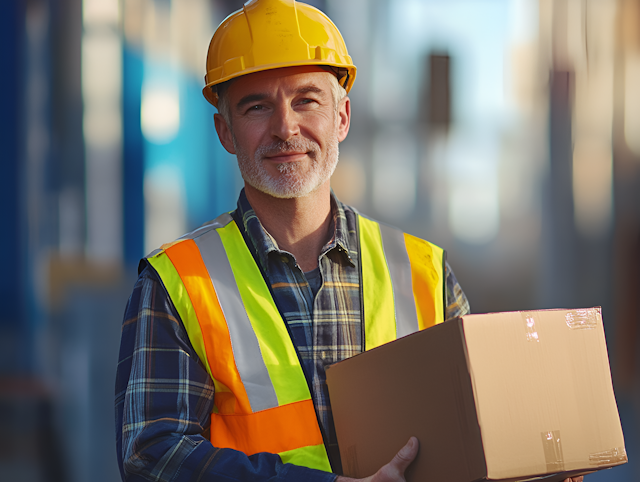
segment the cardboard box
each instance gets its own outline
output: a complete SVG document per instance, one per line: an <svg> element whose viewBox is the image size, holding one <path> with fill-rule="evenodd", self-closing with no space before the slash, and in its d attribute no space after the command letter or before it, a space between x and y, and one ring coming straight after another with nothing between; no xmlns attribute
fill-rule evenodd
<svg viewBox="0 0 640 482"><path fill-rule="evenodd" d="M471 315L452 320L366 352L329 367L327 378L344 474L354 477L370 476L390 460L413 434L421 441L419 454L406 473L408 482L428 481L468 482L482 480L514 481L555 474L542 480L550 482L627 462L623 436L612 385L600 308L576 310L552 310Z"/></svg>

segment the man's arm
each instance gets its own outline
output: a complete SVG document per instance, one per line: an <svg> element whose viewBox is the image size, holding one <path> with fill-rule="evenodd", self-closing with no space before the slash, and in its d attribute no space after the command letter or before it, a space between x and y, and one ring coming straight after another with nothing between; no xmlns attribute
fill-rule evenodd
<svg viewBox="0 0 640 482"><path fill-rule="evenodd" d="M277 454L260 453L249 457L237 450L214 448L203 432L209 427L214 391L213 382L192 347L182 323L155 272L147 267L140 276L127 306L123 324L120 354L116 380L116 423L118 460L122 478L127 481L164 481L209 480L216 477L226 480L307 480L328 482L335 480L336 475L283 463Z"/></svg>

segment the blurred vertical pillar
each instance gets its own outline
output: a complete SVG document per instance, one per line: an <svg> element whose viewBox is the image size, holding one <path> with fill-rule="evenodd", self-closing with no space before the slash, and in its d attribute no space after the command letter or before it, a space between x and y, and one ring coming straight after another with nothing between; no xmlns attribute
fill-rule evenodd
<svg viewBox="0 0 640 482"><path fill-rule="evenodd" d="M615 351L611 353L615 386L619 394L636 396L635 404L640 407L640 338L640 124L640 95L638 95L640 83L640 0L625 0L620 3L617 22L618 48L616 86L616 107L613 130L614 150L614 206L615 210L614 269L615 345Z"/></svg>
<svg viewBox="0 0 640 482"><path fill-rule="evenodd" d="M83 21L82 50L81 64L82 68L83 122L85 148L86 250L86 255L90 260L104 264L120 264L123 258L122 193L122 48L120 29L120 2L116 0L83 0L82 7Z"/></svg>
<svg viewBox="0 0 640 482"><path fill-rule="evenodd" d="M3 68L0 83L3 95L0 101L0 143L2 150L0 157L0 221L2 228L0 247L2 251L0 295L0 439L3 443L0 452L0 480L41 481L64 481L64 463L54 426L53 395L47 388L50 372L49 327L44 308L47 283L46 269L48 252L55 241L56 204L53 200L55 170L52 164L50 106L52 94L51 55L52 51L51 12L52 2L47 0L4 2L0 3L0 61Z"/></svg>
<svg viewBox="0 0 640 482"><path fill-rule="evenodd" d="M10 373L33 373L43 368L44 319L42 309L46 287L46 272L42 269L45 265L47 251L51 243L52 219L56 217L50 201L51 187L49 100L50 96L50 31L49 4L47 0L28 2L4 2L0 8L0 27L3 73L0 85L3 90L1 113L2 171L0 191L0 220L3 226L3 234L0 245L3 249L3 278L0 284L2 311L0 324L3 328L1 337L2 365Z"/></svg>
<svg viewBox="0 0 640 482"><path fill-rule="evenodd" d="M432 129L440 129L446 132L449 127L451 120L451 93L450 70L450 56L446 54L433 53L429 55L429 68L428 101L427 109L428 115L428 123Z"/></svg>
<svg viewBox="0 0 640 482"><path fill-rule="evenodd" d="M542 256L540 294L540 305L548 308L574 306L576 297L576 258L575 253L577 236L575 231L572 186L572 165L573 161L572 142L572 101L574 81L574 73L569 70L553 69L550 75L549 98L549 170L544 191L543 208Z"/></svg>
<svg viewBox="0 0 640 482"><path fill-rule="evenodd" d="M51 124L50 101L52 96L51 85L51 25L49 0L35 0L26 3L25 32L25 84L23 106L24 112L24 150L21 161L23 179L21 184L25 223L25 242L27 249L25 268L28 281L25 286L26 318L32 339L29 356L31 370L45 376L51 372L47 357L49 327L46 313L47 289L46 277L49 252L54 243L56 206L54 202L52 158L51 153Z"/></svg>
<svg viewBox="0 0 640 482"><path fill-rule="evenodd" d="M56 94L51 96L51 127L53 158L52 162L58 199L58 212L57 243L60 256L67 260L72 259L76 260L82 258L85 242L85 184L84 151L82 125L83 115L81 83L82 0L58 0L51 5L52 49L52 91Z"/></svg>
<svg viewBox="0 0 640 482"><path fill-rule="evenodd" d="M126 265L130 267L135 266L144 255L144 194L143 190L144 172L144 141L141 126L141 105L143 74L143 60L141 52L125 42L123 50L123 184L123 210L124 260Z"/></svg>
<svg viewBox="0 0 640 482"><path fill-rule="evenodd" d="M424 207L416 213L419 224L428 225L433 222L432 207L435 187L432 172L433 168L432 163L434 152L446 144L452 118L452 78L451 74L452 60L447 51L432 51L423 57L422 77L419 96L420 102L417 115L418 122L416 136L420 139L419 146L420 151L419 156L421 160L419 167L420 184L417 193L416 205Z"/></svg>
<svg viewBox="0 0 640 482"><path fill-rule="evenodd" d="M0 91L4 93L0 98L0 142L2 146L0 186L0 217L3 234L0 238L0 248L3 254L2 270L3 275L0 279L0 302L2 306L0 313L0 366L3 371L19 371L25 366L28 356L27 351L16 349L24 338L25 318L23 288L26 283L24 266L26 254L24 241L23 208L20 197L21 135L20 127L24 121L22 105L24 80L23 32L25 21L24 2L1 2L0 7L0 57L3 67L3 73L0 77Z"/></svg>

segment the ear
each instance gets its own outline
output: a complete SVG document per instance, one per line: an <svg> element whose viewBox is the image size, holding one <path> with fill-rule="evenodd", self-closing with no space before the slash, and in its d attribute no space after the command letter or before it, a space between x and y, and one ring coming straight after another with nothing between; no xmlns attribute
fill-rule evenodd
<svg viewBox="0 0 640 482"><path fill-rule="evenodd" d="M233 137L232 131L226 122L222 115L216 113L214 116L214 122L217 133L221 143L226 150L231 154L236 154L234 146Z"/></svg>
<svg viewBox="0 0 640 482"><path fill-rule="evenodd" d="M346 138L349 131L350 125L350 119L351 113L350 104L350 100L348 96L346 96L340 101L340 105L338 109L338 116L339 120L338 131L338 139L340 143Z"/></svg>

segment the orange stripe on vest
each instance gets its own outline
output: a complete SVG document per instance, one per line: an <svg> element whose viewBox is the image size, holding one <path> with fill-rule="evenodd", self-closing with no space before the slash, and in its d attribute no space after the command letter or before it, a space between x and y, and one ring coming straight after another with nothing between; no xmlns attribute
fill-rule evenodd
<svg viewBox="0 0 640 482"><path fill-rule="evenodd" d="M165 252L173 264L186 288L195 311L204 339L205 348L213 377L228 388L232 393L215 390L215 404L220 413L251 413L250 403L234 360L230 336L222 310L208 272L205 266L196 243L189 239L176 244L168 248ZM215 352L215 356L209 355Z"/></svg>
<svg viewBox="0 0 640 482"><path fill-rule="evenodd" d="M429 280L426 276L437 277L438 275L434 270L431 258L432 250L427 241L421 239L405 233L404 237L411 268L413 290L418 320L419 330L433 326L438 323L435 306L438 301L434 299L434 295L439 296L441 293L434 293L433 287L438 281L434 279ZM420 297L415 295L419 293Z"/></svg>
<svg viewBox="0 0 640 482"><path fill-rule="evenodd" d="M231 415L211 414L211 442L216 447L225 447L241 451L248 455L262 452L279 453L303 447L324 444L318 424L312 400L305 400L246 415L237 414Z"/></svg>

